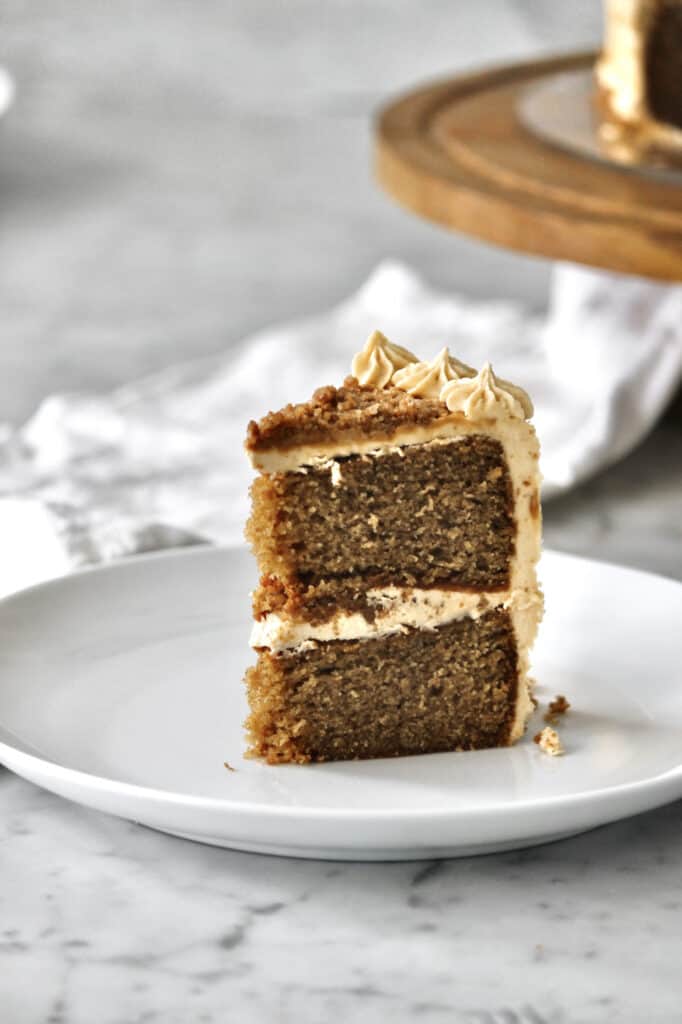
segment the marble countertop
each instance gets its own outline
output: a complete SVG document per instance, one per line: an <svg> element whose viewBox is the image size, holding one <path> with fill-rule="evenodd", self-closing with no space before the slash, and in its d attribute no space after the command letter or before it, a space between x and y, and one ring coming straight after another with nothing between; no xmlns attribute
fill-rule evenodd
<svg viewBox="0 0 682 1024"><path fill-rule="evenodd" d="M565 1024L569 1022L678 1021L682 828L679 804L566 841L522 852L462 860L396 864L343 864L270 858L203 847L90 813L6 776L1 781L3 889L0 941L3 1020L52 1024L107 1024L213 1022L405 1022L487 1024Z"/></svg>
<svg viewBox="0 0 682 1024"><path fill-rule="evenodd" d="M3 194L0 378L0 421L19 421L51 390L106 388L177 359L217 351L264 322L319 309L351 290L383 255L402 257L437 283L480 295L495 292L541 305L547 282L547 265L456 238L401 213L376 192L369 175L368 116L384 97L414 81L476 64L591 44L599 32L596 4L548 5L535 0L457 6L433 0L384 2L298 0L285 9L268 0L190 4L127 0L115 6L40 1L12 5L0 39L0 57L18 80L17 104L0 128L0 189ZM441 862L366 865L286 860L204 847L92 812L54 797L0 769L0 1020L5 1024L171 1024L268 1021L296 1024L423 1021L427 1024L557 1024L677 1020L681 1014L682 802L554 845L506 854ZM637 452L596 479L546 507L546 541L553 547L682 577L682 468L679 414L670 416Z"/></svg>

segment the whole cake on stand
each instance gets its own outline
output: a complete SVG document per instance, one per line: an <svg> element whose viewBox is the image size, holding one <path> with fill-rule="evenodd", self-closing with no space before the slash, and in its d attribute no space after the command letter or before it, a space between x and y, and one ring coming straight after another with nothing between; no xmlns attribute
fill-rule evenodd
<svg viewBox="0 0 682 1024"><path fill-rule="evenodd" d="M682 0L606 0L604 46L596 68L598 86L607 125L626 134L634 143L682 152Z"/></svg>

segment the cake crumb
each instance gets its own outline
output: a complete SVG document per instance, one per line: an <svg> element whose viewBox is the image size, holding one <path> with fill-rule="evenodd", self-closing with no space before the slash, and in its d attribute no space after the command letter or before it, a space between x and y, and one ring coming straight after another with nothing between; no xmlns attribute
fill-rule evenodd
<svg viewBox="0 0 682 1024"><path fill-rule="evenodd" d="M534 736L534 742L539 745L540 749L548 755L554 757L563 755L565 751L562 745L558 732L549 726L547 726Z"/></svg>
<svg viewBox="0 0 682 1024"><path fill-rule="evenodd" d="M557 695L554 700L550 701L547 711L544 716L544 721L552 725L556 724L558 717L566 713L570 709L571 705L564 695Z"/></svg>
<svg viewBox="0 0 682 1024"><path fill-rule="evenodd" d="M224 763L224 767L229 771L234 772L236 771L236 769L230 765L226 760Z"/></svg>

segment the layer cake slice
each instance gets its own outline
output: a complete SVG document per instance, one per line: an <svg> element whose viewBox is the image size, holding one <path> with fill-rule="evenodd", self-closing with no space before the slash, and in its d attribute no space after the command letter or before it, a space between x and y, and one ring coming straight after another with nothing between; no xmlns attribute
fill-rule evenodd
<svg viewBox="0 0 682 1024"><path fill-rule="evenodd" d="M249 753L273 763L371 758L508 745L521 736L532 705L527 658L543 608L535 571L540 547L539 450L526 393L496 377L488 363L478 373L442 350L432 362L423 362L376 331L353 361L353 375L340 387L321 387L306 404L292 405L249 424L245 448L259 473L252 486L252 512L246 531L258 562L261 582L253 595L255 666L247 672Z"/></svg>

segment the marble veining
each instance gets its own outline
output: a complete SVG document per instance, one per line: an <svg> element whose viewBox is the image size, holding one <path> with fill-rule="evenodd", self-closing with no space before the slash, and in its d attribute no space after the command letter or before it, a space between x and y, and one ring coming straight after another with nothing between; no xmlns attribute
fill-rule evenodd
<svg viewBox="0 0 682 1024"><path fill-rule="evenodd" d="M559 843L520 852L460 860L396 864L333 864L241 854L185 842L66 803L4 772L0 776L0 861L3 883L0 923L0 987L5 1021L59 1024L110 1024L245 1021L452 1021L470 1024L564 1024L575 1021L634 1021L655 993L649 1020L673 1021L679 1009L679 920L682 902L679 856L682 846L681 803Z"/></svg>

